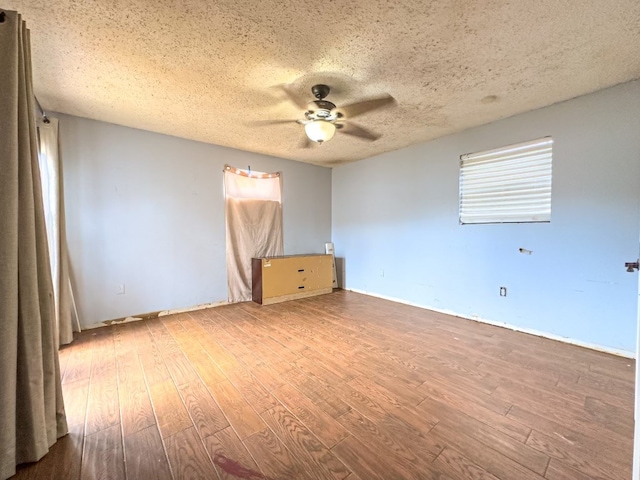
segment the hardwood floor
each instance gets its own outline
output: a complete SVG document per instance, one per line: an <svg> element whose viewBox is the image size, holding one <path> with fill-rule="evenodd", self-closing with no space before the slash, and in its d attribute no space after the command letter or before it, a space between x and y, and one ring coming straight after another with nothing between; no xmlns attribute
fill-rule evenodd
<svg viewBox="0 0 640 480"><path fill-rule="evenodd" d="M60 353L65 402L71 432L40 462L20 467L15 479L178 479L265 480L322 479L345 480L456 479L547 480L596 478L614 480L631 478L635 361L353 293L338 291L332 294L269 306L245 303L86 331Z"/></svg>

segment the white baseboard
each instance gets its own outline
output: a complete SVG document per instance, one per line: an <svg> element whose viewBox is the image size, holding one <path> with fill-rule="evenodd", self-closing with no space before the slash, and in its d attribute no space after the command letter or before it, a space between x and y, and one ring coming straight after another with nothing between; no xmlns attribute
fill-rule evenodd
<svg viewBox="0 0 640 480"><path fill-rule="evenodd" d="M415 303L398 298L383 295L353 288L343 288L346 290L411 306L474 321L508 329L515 331L566 343L598 351L627 358L636 359L636 353L634 352L590 343L537 330L520 327L503 322L499 322L474 316L468 316L452 311Z"/></svg>
<svg viewBox="0 0 640 480"><path fill-rule="evenodd" d="M218 307L220 306L229 305L229 301L221 301L217 302L196 305L180 309L165 310L160 312L158 316L163 316L194 311L205 309Z"/></svg>
<svg viewBox="0 0 640 480"><path fill-rule="evenodd" d="M113 320L108 320L94 324L82 327L82 330L88 330L102 327L117 324L123 324L141 320L148 318L155 318L169 315L182 313L217 307L230 304L228 301L219 301L221 302L206 303L184 308L165 310L157 312L135 315Z"/></svg>

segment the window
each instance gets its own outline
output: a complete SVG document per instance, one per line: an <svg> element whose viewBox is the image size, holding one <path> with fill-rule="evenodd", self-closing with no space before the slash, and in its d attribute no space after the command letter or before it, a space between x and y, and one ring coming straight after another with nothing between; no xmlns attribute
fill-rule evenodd
<svg viewBox="0 0 640 480"><path fill-rule="evenodd" d="M551 209L552 155L553 139L549 136L541 139L477 153L462 155L460 171L460 200L459 211L461 224L539 222L550 222Z"/></svg>

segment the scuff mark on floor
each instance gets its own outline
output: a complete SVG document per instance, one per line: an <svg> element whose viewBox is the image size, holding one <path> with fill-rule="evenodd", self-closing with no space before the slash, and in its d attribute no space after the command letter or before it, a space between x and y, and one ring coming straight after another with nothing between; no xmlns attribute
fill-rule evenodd
<svg viewBox="0 0 640 480"><path fill-rule="evenodd" d="M568 439L559 433L558 432L554 432L554 434L563 440L564 440L569 443L569 444L574 445L574 442Z"/></svg>
<svg viewBox="0 0 640 480"><path fill-rule="evenodd" d="M255 480L273 480L259 472L250 469L243 466L239 463L221 454L216 454L213 460L214 463L227 473L234 476L242 479Z"/></svg>

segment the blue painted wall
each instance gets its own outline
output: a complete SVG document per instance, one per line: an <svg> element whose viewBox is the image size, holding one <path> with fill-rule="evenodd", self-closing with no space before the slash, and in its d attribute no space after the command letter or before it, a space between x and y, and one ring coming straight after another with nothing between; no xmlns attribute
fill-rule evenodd
<svg viewBox="0 0 640 480"><path fill-rule="evenodd" d="M57 115L60 119L61 151L64 170L67 234L76 299L82 327L93 326L103 321L160 310L186 308L205 303L227 301L226 251L223 181L223 168L226 163L242 168L250 167L255 171L281 171L283 175L283 209L284 249L286 254L324 252L324 245L331 237L331 169L66 115ZM125 284L125 295L116 294L120 284Z"/></svg>
<svg viewBox="0 0 640 480"><path fill-rule="evenodd" d="M332 234L337 256L345 259L345 287L394 298L432 308L561 336L582 342L635 352L638 275L626 273L623 262L638 258L640 223L640 82L632 82L423 144L332 169ZM458 173L460 155L548 136L554 137L552 204L552 221L547 224L466 225L458 224ZM507 297L499 297L499 286L507 286ZM520 247L534 251L530 256L519 253Z"/></svg>

